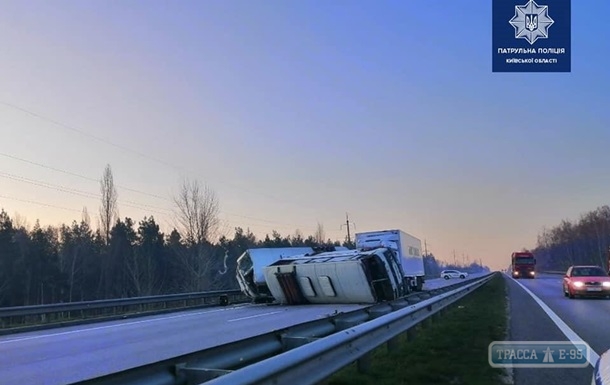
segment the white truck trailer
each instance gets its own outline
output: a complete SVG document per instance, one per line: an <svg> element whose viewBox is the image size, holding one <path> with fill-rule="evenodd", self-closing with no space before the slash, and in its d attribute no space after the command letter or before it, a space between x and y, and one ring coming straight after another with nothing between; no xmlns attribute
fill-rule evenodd
<svg viewBox="0 0 610 385"><path fill-rule="evenodd" d="M278 303L291 305L304 304L375 303L399 298L407 294L408 288L404 285L402 272L395 252L385 247L372 250L351 250L332 252L325 252L313 255L299 255L292 258L282 259L268 266L263 268L266 282L270 292Z"/></svg>
<svg viewBox="0 0 610 385"><path fill-rule="evenodd" d="M404 276L405 284L409 287L411 291L422 291L425 278L424 262L421 250L421 240L401 230L385 230L378 231L358 233L354 236L357 249L369 249L381 247L386 247L395 251L398 256Z"/></svg>
<svg viewBox="0 0 610 385"><path fill-rule="evenodd" d="M283 248L255 248L246 250L237 260L236 277L242 292L251 298L256 302L270 302L274 299L266 284L263 268L279 260L292 257L296 255L311 254L315 253L317 249L310 247L285 247ZM349 250L344 247L331 247L326 250Z"/></svg>

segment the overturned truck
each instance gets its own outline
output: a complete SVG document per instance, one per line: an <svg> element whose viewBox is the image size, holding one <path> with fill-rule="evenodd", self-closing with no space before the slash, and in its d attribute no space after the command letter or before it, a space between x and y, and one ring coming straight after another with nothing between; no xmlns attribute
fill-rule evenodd
<svg viewBox="0 0 610 385"><path fill-rule="evenodd" d="M246 250L237 260L236 278L243 293L250 297L255 302L272 302L274 299L267 285L263 269L277 261L293 257L297 255L315 255L320 252L337 251L348 251L346 247L333 246L331 247L294 247L272 248L255 248Z"/></svg>
<svg viewBox="0 0 610 385"><path fill-rule="evenodd" d="M404 275L396 253L388 248L377 248L370 250L348 250L298 255L288 258L283 258L263 268L266 285L270 293L278 303L291 305L302 304L361 303L374 303L396 299L408 294L410 288L405 283L403 279Z"/></svg>

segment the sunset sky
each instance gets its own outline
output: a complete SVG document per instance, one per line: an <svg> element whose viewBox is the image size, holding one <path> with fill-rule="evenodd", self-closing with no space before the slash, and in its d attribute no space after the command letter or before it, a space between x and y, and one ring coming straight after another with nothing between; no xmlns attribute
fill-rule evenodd
<svg viewBox="0 0 610 385"><path fill-rule="evenodd" d="M171 197L185 175L210 185L219 197L224 232L232 236L234 226L248 227L260 237L276 228L281 234L313 233L319 221L330 238L344 240L346 211L359 231L399 228L424 240L439 259L452 260L453 250L500 270L509 264L510 252L534 245L542 228L610 203L610 147L609 0L572 1L572 73L544 74L495 74L491 72L491 1L282 1L278 0L132 1L15 1L2 1L0 30L0 209L49 226L78 220L85 205L96 223L99 204L99 181L106 164L111 164L118 189L120 215L138 220L152 214L166 232L171 230Z"/></svg>

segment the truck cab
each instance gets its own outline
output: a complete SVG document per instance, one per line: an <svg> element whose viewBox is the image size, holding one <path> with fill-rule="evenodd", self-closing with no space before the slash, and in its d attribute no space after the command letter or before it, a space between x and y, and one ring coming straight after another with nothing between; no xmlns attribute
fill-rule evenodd
<svg viewBox="0 0 610 385"><path fill-rule="evenodd" d="M511 256L511 263L512 277L517 279L522 278L527 278L534 279L536 274L535 270L536 264L536 260L532 252L514 252Z"/></svg>
<svg viewBox="0 0 610 385"><path fill-rule="evenodd" d="M421 252L421 240L401 230L384 230L380 231L365 232L356 234L356 247L361 250L368 250L378 248L388 248L394 251L397 255L399 263L403 272L403 277L404 283L409 289L409 291L422 291L425 280L425 272L423 256Z"/></svg>

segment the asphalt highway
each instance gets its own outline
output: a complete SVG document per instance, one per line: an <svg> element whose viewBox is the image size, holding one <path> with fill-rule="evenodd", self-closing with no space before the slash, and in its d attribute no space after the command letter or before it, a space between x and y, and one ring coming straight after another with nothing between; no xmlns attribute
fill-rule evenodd
<svg viewBox="0 0 610 385"><path fill-rule="evenodd" d="M317 305L287 306L247 304L179 312L120 321L112 321L4 336L0 337L0 384L62 385L90 379L247 338L302 323L326 317L337 312L348 312L366 305ZM429 290L456 283L462 280L433 279L426 282L423 289ZM481 276L477 274L467 279L471 279Z"/></svg>
<svg viewBox="0 0 610 385"><path fill-rule="evenodd" d="M610 319L610 299L570 299L564 296L562 290L562 275L540 275L535 279L525 279L515 280L505 275L508 287L510 306L510 341L585 341L593 350L590 361L592 364L588 368L578 369L555 368L551 369L518 368L513 371L515 385L536 385L540 384L571 385L590 384L594 364L598 356L610 348L610 334L608 330Z"/></svg>

